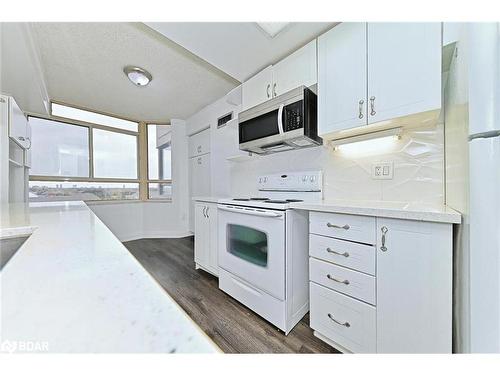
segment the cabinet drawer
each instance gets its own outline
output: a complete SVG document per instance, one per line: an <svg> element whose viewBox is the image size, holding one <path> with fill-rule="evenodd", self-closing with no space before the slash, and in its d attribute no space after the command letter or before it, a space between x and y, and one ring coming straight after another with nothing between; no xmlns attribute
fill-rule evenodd
<svg viewBox="0 0 500 375"><path fill-rule="evenodd" d="M210 152L210 128L200 132L189 137L188 146L189 157L192 157L208 153Z"/></svg>
<svg viewBox="0 0 500 375"><path fill-rule="evenodd" d="M316 331L332 341L340 345L350 351L358 353L372 353L376 352L376 309L369 305L326 288L311 282L310 285L310 326Z"/></svg>
<svg viewBox="0 0 500 375"><path fill-rule="evenodd" d="M310 232L316 234L343 239L369 244L376 244L376 225L374 217L361 216L341 214L320 212L310 212Z"/></svg>
<svg viewBox="0 0 500 375"><path fill-rule="evenodd" d="M373 305L376 305L376 288L375 277L371 276L323 261L312 258L310 260L310 280L328 288L335 290L356 298Z"/></svg>
<svg viewBox="0 0 500 375"><path fill-rule="evenodd" d="M365 245L318 235L311 234L309 242L309 254L314 257L369 274L375 275L375 262L376 256L375 247L371 245Z"/></svg>

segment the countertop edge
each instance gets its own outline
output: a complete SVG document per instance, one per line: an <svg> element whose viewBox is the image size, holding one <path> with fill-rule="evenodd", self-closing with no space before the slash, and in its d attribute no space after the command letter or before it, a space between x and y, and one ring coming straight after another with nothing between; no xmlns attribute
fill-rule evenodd
<svg viewBox="0 0 500 375"><path fill-rule="evenodd" d="M323 203L291 203L290 208L295 209L319 212L326 212L348 214L377 217L394 218L399 219L454 224L461 224L461 214L446 206L442 207L450 212L439 212L409 209L401 210L389 208L382 208L349 206L345 206Z"/></svg>

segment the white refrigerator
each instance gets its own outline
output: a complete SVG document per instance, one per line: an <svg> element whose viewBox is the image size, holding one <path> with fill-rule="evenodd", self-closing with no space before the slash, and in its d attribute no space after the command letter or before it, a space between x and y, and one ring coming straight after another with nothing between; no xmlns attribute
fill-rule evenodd
<svg viewBox="0 0 500 375"><path fill-rule="evenodd" d="M455 250L454 305L456 352L500 352L500 29L498 23L471 23L462 25L456 48L454 60L450 69L445 95L445 122L446 196L447 204L463 213L463 224L456 232Z"/></svg>

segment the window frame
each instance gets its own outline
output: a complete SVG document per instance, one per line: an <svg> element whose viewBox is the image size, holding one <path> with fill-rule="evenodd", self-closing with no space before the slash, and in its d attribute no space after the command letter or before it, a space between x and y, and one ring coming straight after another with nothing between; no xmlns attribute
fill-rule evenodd
<svg viewBox="0 0 500 375"><path fill-rule="evenodd" d="M143 127L145 141L144 139L145 147L144 153L145 155L145 168L144 172L145 180L145 185L144 190L145 198L144 200L155 202L172 202L172 195L168 198L150 198L149 191L149 185L152 183L159 183L157 184L165 183L169 183L172 187L172 178L168 179L149 179L149 157L148 126L172 126L170 122L166 123L154 122L144 123L144 129Z"/></svg>
<svg viewBox="0 0 500 375"><path fill-rule="evenodd" d="M144 128L144 123L142 122L108 114L90 110L85 108L84 110L122 119L138 123L138 132L109 126L87 122L79 120L50 115L48 116L37 114L28 113L28 118L33 117L51 121L55 121L72 126L79 126L86 127L88 131L89 163L89 177L83 177L56 176L42 175L33 175L29 174L29 181L69 182L73 182L130 183L137 183L139 187L139 196L137 199L117 200L104 199L102 200L87 200L91 202L134 202L143 200L142 186L141 182L144 178L143 171L141 167L141 129ZM97 129L134 136L136 137L137 178L133 179L123 178L110 178L94 177L94 158L93 135L93 129ZM60 105L64 105L75 108L82 109L74 106L59 102L53 102Z"/></svg>

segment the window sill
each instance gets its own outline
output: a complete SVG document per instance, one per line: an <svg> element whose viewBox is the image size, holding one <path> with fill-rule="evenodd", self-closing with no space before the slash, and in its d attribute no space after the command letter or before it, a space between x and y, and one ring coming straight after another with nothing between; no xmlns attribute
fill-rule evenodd
<svg viewBox="0 0 500 375"><path fill-rule="evenodd" d="M136 199L138 200L111 200L89 201L83 201L88 205L111 205L115 204L146 203L172 203L172 199L154 199L142 200Z"/></svg>

